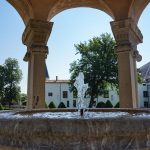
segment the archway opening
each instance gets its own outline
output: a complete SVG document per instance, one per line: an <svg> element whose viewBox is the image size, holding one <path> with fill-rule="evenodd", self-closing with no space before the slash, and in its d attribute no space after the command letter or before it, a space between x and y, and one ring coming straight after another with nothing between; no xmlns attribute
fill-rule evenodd
<svg viewBox="0 0 150 150"><path fill-rule="evenodd" d="M68 79L69 77L69 72L66 70L69 70L69 65L72 61L73 60L78 58L79 57L74 54L76 53L75 49L74 44L77 44L81 42L87 41L93 37L98 36L103 33L107 32L111 34L113 36L109 22L113 19L103 12L99 10L90 8L72 8L74 9L69 9L64 11L53 17L51 21L55 23L54 24L51 35L50 34L50 39L48 42L49 51L49 55L47 59L47 64L49 67L50 78L55 78L55 76L59 75L61 79L62 78ZM64 74L59 73L61 68L63 73ZM64 67L64 69L59 67L62 66ZM55 65L57 67L52 67ZM52 68L54 70L52 73Z"/></svg>
<svg viewBox="0 0 150 150"><path fill-rule="evenodd" d="M82 7L84 8L75 8L66 10L62 12L57 15L51 20L54 24L50 38L49 42L48 40L49 54L47 60L47 67L49 72L50 80L66 80L70 79L70 76L69 71L70 65L69 64L81 57L79 56L81 55L74 55L76 54L76 50L75 49L74 44L78 44L85 41L88 42L88 40L96 36L100 36L103 33L109 33L113 36L110 25L110 21L112 21L112 18L103 12L99 10L90 8L86 8ZM48 104L52 99L52 96L48 96L48 92L52 95L53 92L46 89L46 98L45 98ZM109 98L114 105L115 105L117 99L112 93ZM54 100L59 99L58 102L61 98L60 97L60 92L56 95L59 95ZM66 101L66 105L67 107L67 103Z"/></svg>
<svg viewBox="0 0 150 150"><path fill-rule="evenodd" d="M10 58L15 58L18 62L21 70L22 70L23 77L20 83L21 91L21 93L27 93L27 67L28 67L26 62L23 61L23 57L24 57L26 51L26 47L22 44L22 34L25 27L24 23L22 19L16 10L6 1L1 1L0 4L2 6L0 10L1 17L0 15L1 23L0 33L1 49L0 64L2 65L7 58L12 57Z"/></svg>
<svg viewBox="0 0 150 150"><path fill-rule="evenodd" d="M147 20L149 20L150 12L150 3L145 9L142 14L138 23L139 28L141 31L143 35L143 43L138 45L138 49L140 53L142 56L142 61L138 63L137 64L137 68L139 68L139 69L144 81L143 80L143 84L140 84L138 89L139 91L139 107L150 107L150 87L149 83L150 79L150 57L149 46L149 42L150 28L149 30L150 22Z"/></svg>

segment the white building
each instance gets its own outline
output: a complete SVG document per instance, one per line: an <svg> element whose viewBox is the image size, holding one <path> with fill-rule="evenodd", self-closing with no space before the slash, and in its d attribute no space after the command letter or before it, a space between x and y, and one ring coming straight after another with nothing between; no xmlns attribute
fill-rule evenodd
<svg viewBox="0 0 150 150"><path fill-rule="evenodd" d="M73 98L73 93L69 91L69 80L58 80L56 77L56 80L46 80L45 89L45 97L46 103L48 106L50 102L54 102L54 104L55 104L57 108L61 101L62 102L64 103L66 107L71 107L69 108L75 107L76 99ZM73 105L74 103L74 107Z"/></svg>
<svg viewBox="0 0 150 150"><path fill-rule="evenodd" d="M101 96L98 97L96 101L96 103L101 102L101 101L105 103L106 103L107 100L109 100L112 104L114 107L119 101L119 96L117 90L109 88L107 89L109 90L105 91L105 94Z"/></svg>
<svg viewBox="0 0 150 150"><path fill-rule="evenodd" d="M147 83L139 84L138 89L139 91L138 92L139 96L138 94L139 98L138 107L141 108L145 108L143 107L147 108L150 107L150 84L148 81Z"/></svg>
<svg viewBox="0 0 150 150"><path fill-rule="evenodd" d="M73 92L70 92L69 89L69 80L58 80L57 76L56 79L57 80L46 80L45 87L45 97L46 103L48 106L50 102L54 102L57 108L61 101L62 102L66 105L64 106L71 108L75 108L76 106L77 97L73 97ZM97 105L97 103L102 101L105 102L108 100L110 100L114 107L119 100L118 93L115 91L111 89L110 88L108 92L107 90L104 95L99 97L95 99L96 103ZM91 98L87 96L86 98L87 104L88 105L90 99Z"/></svg>
<svg viewBox="0 0 150 150"><path fill-rule="evenodd" d="M71 108L75 108L76 106L76 100L77 100L74 96L73 98L73 93L69 91L69 80L46 80L45 89L45 97L46 103L48 106L50 102L54 102L57 108L61 101L62 102L64 103L66 107ZM138 105L139 108L144 108L150 107L150 84L148 81L147 83L139 84L138 85ZM107 91L106 91L104 95L99 97L95 99L96 103L97 105L97 103L102 101L102 102L106 103L107 99L108 100L115 106L119 100L119 96L117 92L117 91L111 89L111 88ZM86 99L87 103L89 103L90 97L87 96Z"/></svg>
<svg viewBox="0 0 150 150"><path fill-rule="evenodd" d="M53 101L57 108L61 101L62 102L64 103L66 107L72 108L76 107L76 100L77 100L74 96L73 98L73 93L69 91L69 80L58 80L58 77L56 77L56 80L48 80L48 72L46 69L46 76L47 78L45 86L45 99L48 106L49 104L49 103ZM139 108L150 107L150 62L138 69L140 72L144 80L144 83L142 84L138 84L138 106ZM108 99L114 106L118 103L119 99L119 96L116 90L112 90L111 88L107 90L103 96L99 96L99 97L95 99L96 103L101 102L101 101L105 103ZM86 97L87 104L88 102L89 104L90 97Z"/></svg>
<svg viewBox="0 0 150 150"><path fill-rule="evenodd" d="M148 62L148 63L139 68L138 70L141 74L144 80L144 83L139 85L138 88L139 104L138 102L140 108L141 107L150 107L150 62Z"/></svg>

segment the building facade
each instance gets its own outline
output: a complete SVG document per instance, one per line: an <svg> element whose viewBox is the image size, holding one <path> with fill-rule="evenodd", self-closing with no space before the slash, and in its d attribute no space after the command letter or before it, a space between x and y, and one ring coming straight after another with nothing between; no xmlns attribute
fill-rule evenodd
<svg viewBox="0 0 150 150"><path fill-rule="evenodd" d="M70 92L69 87L69 80L59 80L55 79L57 80L46 80L45 87L45 100L47 105L51 104L49 103L53 101L57 108L61 101L62 102L63 102L67 108L76 108L77 106L77 98L73 96L73 92ZM146 83L138 84L138 108L146 108L150 107L150 82L144 82ZM112 104L114 107L119 101L119 96L117 90L109 88L105 93L104 95L100 96L95 99L97 106L97 103L102 102L106 103L107 100L109 100ZM86 101L88 106L90 99L89 95L88 97L87 95L85 99Z"/></svg>
<svg viewBox="0 0 150 150"><path fill-rule="evenodd" d="M138 91L139 96L139 100L138 104L139 108L150 108L150 82L145 82L147 83L139 84L138 87L139 93Z"/></svg>
<svg viewBox="0 0 150 150"><path fill-rule="evenodd" d="M66 107L71 107L72 109L73 105L73 101L75 100L75 101L77 100L73 98L73 93L69 91L69 80L59 80L55 79L57 80L46 80L45 89L45 97L46 103L48 106L50 102L54 102L54 103L56 106L57 108L61 101L62 102L64 103Z"/></svg>
<svg viewBox="0 0 150 150"><path fill-rule="evenodd" d="M77 98L73 96L73 92L70 92L69 87L69 80L58 80L57 76L56 79L57 80L46 80L45 87L45 101L47 105L51 104L49 103L53 101L57 108L61 101L62 102L63 102L67 108L76 108L77 106ZM96 105L99 102L106 102L108 99L112 104L114 106L118 103L119 99L119 97L117 91L113 90L111 88L107 90L103 96L100 96L95 99ZM90 98L91 97L87 96L85 98L86 103L87 107L89 104Z"/></svg>
<svg viewBox="0 0 150 150"><path fill-rule="evenodd" d="M138 71L141 75L144 81L143 83L138 86L139 92L138 90L139 98L139 107L141 107L150 108L150 62L147 63L139 68Z"/></svg>
<svg viewBox="0 0 150 150"><path fill-rule="evenodd" d="M62 102L63 102L67 108L76 108L77 106L77 98L72 95L74 95L73 92L70 92L69 87L69 80L58 80L58 79L57 75L55 80L49 80L49 76L48 71L46 66L46 73L45 92L46 103L48 106L50 102L54 102L57 108L61 101ZM143 79L143 83L142 84L138 84L138 108L150 108L150 62L148 62L148 63L142 66L138 69L138 71ZM119 101L119 93L116 89L108 88L108 90L104 92L105 93L101 96L99 96L95 99L96 105L100 102L104 102L105 103L109 100L112 104L114 107ZM87 95L85 98L86 104L88 107L90 100L90 96Z"/></svg>

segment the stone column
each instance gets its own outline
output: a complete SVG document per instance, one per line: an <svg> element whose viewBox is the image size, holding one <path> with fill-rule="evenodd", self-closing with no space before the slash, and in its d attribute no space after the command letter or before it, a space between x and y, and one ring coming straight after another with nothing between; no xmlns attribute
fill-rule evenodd
<svg viewBox="0 0 150 150"><path fill-rule="evenodd" d="M25 45L27 46L27 52L24 58L25 61L28 61L28 81L27 98L28 96L27 108L29 109L44 108L45 106L45 76L46 78L45 71L45 60L48 53L48 51L47 42L52 29L53 23L45 21L31 19L28 23L25 30L23 34L22 40Z"/></svg>
<svg viewBox="0 0 150 150"><path fill-rule="evenodd" d="M116 51L118 58L118 65L119 85L119 89L120 107L123 108L136 108L137 106L138 101L137 86L137 75L136 60L139 61L140 61L141 57L138 52L137 49L137 45L142 42L142 40L143 38L141 33L137 26L132 19L125 19L127 20L115 21L111 22L111 25L114 36L116 40L117 45L116 46Z"/></svg>

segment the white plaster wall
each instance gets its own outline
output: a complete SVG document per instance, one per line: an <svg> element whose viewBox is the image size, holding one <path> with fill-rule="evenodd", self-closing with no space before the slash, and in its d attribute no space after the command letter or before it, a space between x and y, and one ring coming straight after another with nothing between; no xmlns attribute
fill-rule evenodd
<svg viewBox="0 0 150 150"><path fill-rule="evenodd" d="M147 86L149 83L145 83L143 84L138 84L138 99L139 97L138 102L138 106L139 108L143 108L144 106L144 102L147 101L148 101L148 97L144 97L143 95L143 91L147 91L147 89L148 91Z"/></svg>
<svg viewBox="0 0 150 150"><path fill-rule="evenodd" d="M67 101L69 101L69 105L72 109L73 105L73 93L69 91L69 87L67 83L47 83L46 81L45 88L45 100L47 105L49 105L49 104L52 100L55 104L57 108L58 106L61 103L59 102L64 102L64 103L66 106L67 108ZM63 98L63 91L68 91L68 96L67 98ZM50 92L54 94L52 96L48 96L48 92L49 94Z"/></svg>
<svg viewBox="0 0 150 150"><path fill-rule="evenodd" d="M72 108L73 108L73 100L76 100L76 98L73 98L73 92L72 94L69 90L69 86L68 83L50 83L46 82L45 87L45 100L48 106L51 101L53 101L55 104L57 108L60 102L64 102L64 103L67 107L67 101L69 101L69 107ZM101 101L106 102L108 100L110 100L114 107L116 105L119 100L119 96L116 90L112 90L110 87L109 92L109 98L105 98L101 96L99 96L99 97L95 99L97 103ZM147 91L147 87L148 83L147 82L145 87L143 84L138 84L138 107L140 108L144 107L144 101L148 101L148 98L144 98L143 95L143 91ZM63 91L68 91L68 98L63 98ZM87 106L88 106L90 99L90 97L88 97L87 99L86 97ZM51 92L53 93L53 96L48 96L48 93Z"/></svg>
<svg viewBox="0 0 150 150"><path fill-rule="evenodd" d="M52 100L55 104L57 108L60 102L64 102L64 103L67 107L67 101L69 101L69 108L73 108L73 100L78 100L75 98L73 98L73 93L69 91L69 87L68 83L62 83L54 82L56 83L46 82L45 87L45 99L47 106ZM106 102L108 100L110 100L114 107L119 100L119 97L117 92L114 90L110 89L109 94L109 98L104 98L101 96L99 96L99 97L95 99L97 103L101 101ZM63 98L63 91L68 91L68 98ZM87 107L89 105L90 97L87 97L85 100L85 102L87 103ZM48 96L48 93L51 93L49 92L53 93L53 96Z"/></svg>
<svg viewBox="0 0 150 150"><path fill-rule="evenodd" d="M107 98L105 98L101 96L98 97L98 101L96 102L101 102L101 101L105 103L106 103L107 100L109 100L112 104L114 106L118 103L119 99L119 96L116 90L109 89L109 97Z"/></svg>

